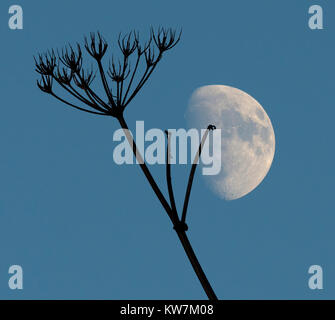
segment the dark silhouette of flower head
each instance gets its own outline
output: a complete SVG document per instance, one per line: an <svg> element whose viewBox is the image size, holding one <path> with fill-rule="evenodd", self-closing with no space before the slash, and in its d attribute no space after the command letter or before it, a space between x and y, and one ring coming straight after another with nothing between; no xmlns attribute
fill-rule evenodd
<svg viewBox="0 0 335 320"><path fill-rule="evenodd" d="M82 69L79 76L77 75L75 75L73 79L75 83L79 88L84 90L90 87L91 83L94 81L96 74L93 69L93 67L92 66L91 70L86 70Z"/></svg>
<svg viewBox="0 0 335 320"><path fill-rule="evenodd" d="M54 74L54 78L59 79L57 80L66 85L69 85L71 82L73 78L73 74L74 75L72 71L69 72L66 68L61 68L58 65L57 70Z"/></svg>
<svg viewBox="0 0 335 320"><path fill-rule="evenodd" d="M117 68L115 62L114 64L114 60L112 57L112 63L109 63L109 67L107 73L112 80L116 82L120 82L126 80L130 73L130 66L128 62L127 62L122 65L120 61L119 60Z"/></svg>
<svg viewBox="0 0 335 320"><path fill-rule="evenodd" d="M55 55L54 50L50 51L49 51L45 54L39 54L37 59L34 57L36 69L35 69L39 74L47 76L52 75L56 66L57 59Z"/></svg>
<svg viewBox="0 0 335 320"><path fill-rule="evenodd" d="M80 45L77 42L77 51L70 45L62 50L61 54L58 54L59 60L74 73L76 73L80 72L82 65L82 53Z"/></svg>
<svg viewBox="0 0 335 320"><path fill-rule="evenodd" d="M155 55L155 52L153 47L148 47L148 48L144 53L147 66L148 67L150 68L151 67L159 61L161 57L161 55L160 54L157 58Z"/></svg>
<svg viewBox="0 0 335 320"><path fill-rule="evenodd" d="M42 91L46 93L47 93L51 94L52 92L53 79L52 76L48 75L42 75L41 79L39 82L37 79L37 85L40 89Z"/></svg>
<svg viewBox="0 0 335 320"><path fill-rule="evenodd" d="M136 38L135 34L130 33L125 35L121 41L121 32L119 35L118 41L118 45L121 51L126 58L129 56L136 50L138 43L136 40Z"/></svg>
<svg viewBox="0 0 335 320"><path fill-rule="evenodd" d="M149 41L141 43L138 32L133 31L124 35L119 34L117 43L123 57L115 63L113 57L106 71L102 59L108 50L108 44L99 32L91 33L89 37L84 37L84 47L90 56L96 60L98 68L98 74L105 92L105 97L98 96L93 87L95 72L83 68L83 58L82 47L78 43L74 46L68 45L55 55L54 50L49 51L45 54L39 54L35 60L36 70L41 76L38 86L43 92L51 92L52 80L79 102L85 104L95 111L75 105L72 101L66 100L54 92L52 95L60 101L74 108L96 114L120 117L127 105L131 102L147 81L161 59L164 51L171 49L179 42L181 33L177 37L176 32L171 29L159 28L156 33L151 27Z"/></svg>
<svg viewBox="0 0 335 320"><path fill-rule="evenodd" d="M85 39L85 47L87 51L91 56L97 60L101 60L102 58L105 54L108 47L107 43L98 31L97 33L97 39L95 33L91 33L90 36L90 40L88 40L86 36Z"/></svg>
<svg viewBox="0 0 335 320"><path fill-rule="evenodd" d="M168 50L172 49L179 42L181 37L182 32L181 30L177 38L176 33L176 31L171 29L167 29L160 27L159 26L157 33L154 32L153 28L151 28L152 38L161 53Z"/></svg>

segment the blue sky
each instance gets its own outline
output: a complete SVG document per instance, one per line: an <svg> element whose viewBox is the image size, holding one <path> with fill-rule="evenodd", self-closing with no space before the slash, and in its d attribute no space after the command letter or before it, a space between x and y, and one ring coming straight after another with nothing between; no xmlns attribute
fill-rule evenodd
<svg viewBox="0 0 335 320"><path fill-rule="evenodd" d="M14 2L6 0L0 3L1 36L0 199L0 299L204 299L205 295L183 251L169 220L137 166L119 166L114 163L112 134L119 126L113 118L100 118L68 109L36 88L33 55L40 51L82 40L89 32L99 30L114 44L118 33L136 29L147 36L150 24L184 28L181 43L166 54L148 83L129 106L125 115L131 129L137 120L144 120L146 128L180 128L186 126L185 115L188 100L193 90L203 85L220 84L233 86L245 91L260 102L270 117L276 134L276 152L272 168L260 186L243 198L229 202L219 199L207 188L203 178L198 174L192 192L188 216L190 229L188 234L200 261L217 295L224 299L304 299L335 298L335 275L333 190L335 153L332 146L334 110L334 57L335 5L329 1L267 1L263 0L185 1L94 1L17 1L24 9L24 30L14 31L8 29L8 8ZM14 292L8 288L8 267L14 264L22 265L24 272L24 290ZM309 30L308 25L308 7L319 3L324 9L324 30ZM315 264L322 265L324 273L324 289L311 291L308 287L308 267ZM183 166L172 168L179 208L186 185L189 167ZM165 193L164 165L150 168Z"/></svg>

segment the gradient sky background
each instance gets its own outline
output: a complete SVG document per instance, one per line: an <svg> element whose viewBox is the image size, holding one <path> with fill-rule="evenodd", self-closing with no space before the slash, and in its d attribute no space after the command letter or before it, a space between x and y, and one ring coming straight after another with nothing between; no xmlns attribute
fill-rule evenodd
<svg viewBox="0 0 335 320"><path fill-rule="evenodd" d="M183 27L183 37L179 45L167 53L150 80L126 111L129 126L133 128L136 120L144 120L146 128L185 128L185 112L190 94L199 86L213 84L230 85L246 91L261 103L271 119L276 135L276 155L270 172L259 187L242 199L226 202L213 195L198 172L192 192L188 218L190 239L201 263L218 296L225 299L302 299L335 298L335 221L333 205L334 160L333 139L334 135L335 7L333 1L266 0L184 1L92 1L14 1L2 0L0 6L1 35L0 200L0 299L203 299L205 295L168 219L138 166L119 166L113 163L113 131L119 127L112 118L97 117L71 110L37 89L32 54L51 48L59 48L68 42L80 41L91 31L100 30L109 41L115 42L119 31L128 31L134 28L148 36L149 25ZM313 4L321 4L324 10L324 31L313 31L308 28L308 7ZM322 265L324 272L324 290L314 292L308 288L308 267L314 264ZM13 4L21 4L24 11L24 30L14 31L8 29L8 7ZM8 267L14 264L22 265L24 272L24 291L13 291L8 288ZM189 167L172 168L179 207L184 194ZM165 167L159 166L151 169L165 193Z"/></svg>

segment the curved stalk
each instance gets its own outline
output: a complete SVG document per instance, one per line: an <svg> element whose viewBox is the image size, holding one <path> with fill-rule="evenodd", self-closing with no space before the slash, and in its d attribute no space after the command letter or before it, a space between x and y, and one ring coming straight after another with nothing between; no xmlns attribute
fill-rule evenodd
<svg viewBox="0 0 335 320"><path fill-rule="evenodd" d="M200 157L203 146L207 138L209 130L209 128L207 128L203 136L196 155L194 159L190 173L187 187L185 197L183 209L182 214L181 221L185 223L186 219L187 207L188 207L189 199L191 191L193 180L197 166L199 158Z"/></svg>
<svg viewBox="0 0 335 320"><path fill-rule="evenodd" d="M178 215L176 207L176 205L173 190L171 175L171 156L170 152L171 146L170 134L167 130L166 132L167 137L168 141L167 143L166 158L166 174L167 184L169 196L170 201L172 210Z"/></svg>

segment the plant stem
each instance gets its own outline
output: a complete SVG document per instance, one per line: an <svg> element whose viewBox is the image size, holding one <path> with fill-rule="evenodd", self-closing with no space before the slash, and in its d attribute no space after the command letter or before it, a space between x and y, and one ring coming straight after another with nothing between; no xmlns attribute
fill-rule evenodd
<svg viewBox="0 0 335 320"><path fill-rule="evenodd" d="M187 255L189 260L190 261L195 272L206 294L209 300L218 300L218 299L207 278L197 258L185 231L180 231L176 230L178 236Z"/></svg>
<svg viewBox="0 0 335 320"><path fill-rule="evenodd" d="M218 300L218 299L207 278L197 258L189 240L186 234L185 230L182 230L177 227L181 222L176 212L174 212L157 185L148 168L144 162L143 158L138 149L130 132L126 122L121 114L118 118L121 127L124 131L128 141L139 164L143 172L156 195L169 217L175 227L176 232L190 262L209 300Z"/></svg>
<svg viewBox="0 0 335 320"><path fill-rule="evenodd" d="M123 130L124 130L126 137L141 168L143 172L155 193L162 205L172 221L172 222L176 221L172 211L170 206L163 195L151 174L148 168L144 162L143 158L139 151L128 127L123 117L119 115L118 120Z"/></svg>

